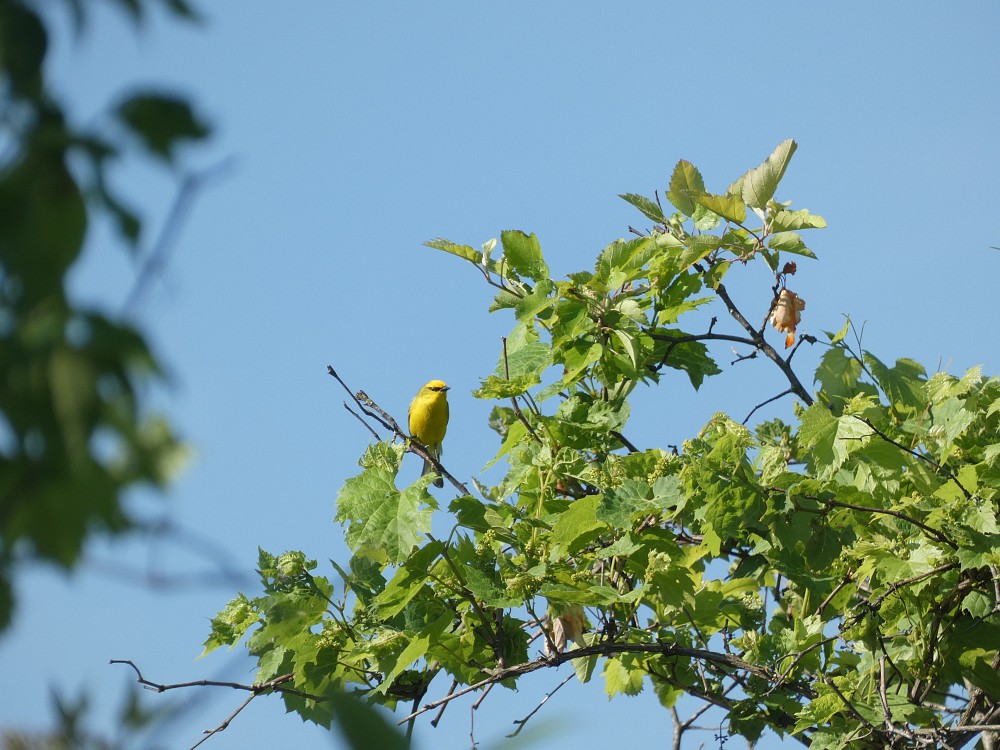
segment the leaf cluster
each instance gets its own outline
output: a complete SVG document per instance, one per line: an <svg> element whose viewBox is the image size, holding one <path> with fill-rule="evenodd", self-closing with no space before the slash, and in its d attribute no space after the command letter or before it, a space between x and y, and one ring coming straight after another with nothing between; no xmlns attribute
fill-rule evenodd
<svg viewBox="0 0 1000 750"><path fill-rule="evenodd" d="M68 568L75 565L87 536L96 531L120 533L134 526L121 504L122 492L138 484L162 485L175 470L184 452L166 421L143 408L143 388L164 376L143 335L124 317L78 303L67 294L66 277L82 255L88 227L100 216L111 218L129 247L138 252L143 221L112 185L114 165L136 150L166 165L175 165L180 144L206 138L208 129L183 97L156 91L137 91L113 105L98 126L75 125L47 82L48 35L44 14L27 0L1 0L0 9L0 125L5 149L0 157L0 388L0 630L8 624L13 608L11 577L20 560L39 557ZM66 0L79 28L85 22L91 3ZM165 3L174 15L188 19L194 15L184 0ZM120 4L139 21L148 2L124 0Z"/></svg>
<svg viewBox="0 0 1000 750"><path fill-rule="evenodd" d="M676 211L668 213L657 199L623 196L654 224L645 234L606 246L592 269L553 279L536 236L511 230L478 249L438 239L427 244L471 262L498 292L491 308L515 317L497 366L474 395L494 402L489 422L500 444L491 463L506 466L500 481L449 501L447 538L430 534L437 502L427 491L430 476L400 490L395 483L405 447L385 442L372 445L338 496L337 516L353 554L333 582L315 576L301 552L261 556L262 597L237 597L216 617L206 650L243 640L260 661L260 682L288 673L294 687L284 701L306 718L328 724L334 716L323 704L331 689L349 689L390 708L409 700L413 717L469 691L514 685L531 672L571 662L582 682L599 681L610 697L652 689L666 708L685 695L725 711L727 731L754 741L767 729L821 748L959 746L968 740L964 727L989 722L1000 699L997 506L1000 381L973 370L960 377L926 373L918 363L903 359L890 366L846 340L852 325L829 335L811 390L766 338L764 323L752 325L725 288L724 279L749 263L764 263L776 279L756 303L771 312L796 267L786 255L814 257L797 232L824 226L822 218L774 200L795 145L790 140L719 194L709 193L693 164L678 162L665 195ZM712 341L734 342L773 361L797 399L792 421L770 420L751 428L719 413L677 450L637 447L627 438L634 388L657 385L664 367L684 371L694 389L721 369L708 346ZM721 307L734 332L680 328L683 315L709 303ZM424 703L432 688L444 696Z"/></svg>

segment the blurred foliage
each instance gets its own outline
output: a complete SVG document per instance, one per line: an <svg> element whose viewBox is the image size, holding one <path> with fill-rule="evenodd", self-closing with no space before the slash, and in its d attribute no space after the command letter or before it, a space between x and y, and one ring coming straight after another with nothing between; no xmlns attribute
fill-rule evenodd
<svg viewBox="0 0 1000 750"><path fill-rule="evenodd" d="M473 264L497 291L492 307L515 318L499 363L474 395L494 402L490 420L507 473L497 485L468 488L455 480L443 540L429 533L439 502L428 493L429 475L402 489L396 485L406 443L384 441L371 445L337 497L337 516L353 554L325 577L303 552L260 553L261 594L237 596L215 617L205 651L242 641L259 662L259 682L290 674L283 701L303 718L328 726L337 718L330 691L350 690L374 704L416 710L429 694L442 701L462 688L515 687L527 674L571 662L582 682L599 681L609 697L651 689L667 709L683 695L722 711L725 733L756 741L766 729L817 748L962 747L1000 716L1000 605L998 601L1000 464L1000 380L978 372L930 374L906 358L890 366L865 349L849 323L823 340L795 335L802 309L788 288L801 260L815 258L800 232L826 226L822 218L774 199L796 144L788 141L721 193L710 193L695 165L681 160L670 177L666 209L658 198L624 195L652 224L648 232L606 246L591 269L555 277L535 236L509 230L478 248L439 239L427 244ZM684 374L694 389L721 371L713 351L743 349L736 365L757 356L775 366L780 385L771 393L747 394L748 406L794 396L794 418L748 426L719 413L677 449L636 447L628 438L632 393L640 384L655 389L671 369ZM770 281L739 305L723 283L756 263L768 268ZM792 359L803 342L826 349L811 380L800 378ZM689 313L706 306L719 313L709 321ZM772 324L785 338L772 346Z"/></svg>
<svg viewBox="0 0 1000 750"><path fill-rule="evenodd" d="M55 727L44 731L27 731L10 729L0 730L0 750L123 750L127 748L140 746L140 738L144 739L141 746L151 749L162 746L157 743L151 744L145 733L161 724L165 720L180 713L183 709L177 705L161 704L153 711L148 711L141 705L140 696L143 691L137 686L130 686L116 718L115 737L106 736L90 727L89 722L92 715L92 706L86 690L82 691L72 698L54 690L51 696Z"/></svg>
<svg viewBox="0 0 1000 750"><path fill-rule="evenodd" d="M155 90L136 91L110 107L98 128L71 123L64 105L52 95L48 80L49 14L68 11L78 32L84 29L93 1L67 0L62 3L0 0L0 263L0 631L9 624L14 608L13 581L18 565L28 560L46 560L68 569L78 562L84 543L92 533L124 533L134 525L123 506L123 492L141 484L163 487L176 465L180 447L168 423L143 409L144 389L163 374L143 334L126 318L75 302L67 292L67 277L86 247L88 228L99 214L111 216L125 245L137 253L144 228L137 211L112 188L114 165L130 155L173 162L182 143L204 139L210 131L185 98ZM121 0L117 3L138 22L142 20L151 1ZM183 0L162 3L176 18L193 19L193 11Z"/></svg>

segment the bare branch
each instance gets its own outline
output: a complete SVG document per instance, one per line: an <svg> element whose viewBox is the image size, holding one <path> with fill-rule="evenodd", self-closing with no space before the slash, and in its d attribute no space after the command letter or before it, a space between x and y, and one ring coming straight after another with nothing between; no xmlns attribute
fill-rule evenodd
<svg viewBox="0 0 1000 750"><path fill-rule="evenodd" d="M966 498L972 501L973 495L962 485L957 476L944 466L928 456L920 453L896 441L880 430L867 418L854 415L856 419L862 422L871 429L878 437L914 457L931 465L935 470L955 483Z"/></svg>
<svg viewBox="0 0 1000 750"><path fill-rule="evenodd" d="M212 736L227 729L232 721L243 709L247 707L252 700L257 697L258 693L251 693L241 705L234 711L221 723L216 727L212 729L204 731L204 737L195 744L191 746L190 750L194 750L206 741Z"/></svg>
<svg viewBox="0 0 1000 750"><path fill-rule="evenodd" d="M295 676L291 673L283 674L264 683L256 684L247 684L224 681L204 680L191 681L182 683L164 684L154 682L146 679L135 664L130 660L110 659L109 664L126 664L134 670L137 676L137 682L147 689L160 693L172 690L193 687L222 687L251 692L257 694L269 692L277 692L288 693L316 701L324 701L325 697L310 694L306 692L286 687L284 683L292 681Z"/></svg>
<svg viewBox="0 0 1000 750"><path fill-rule="evenodd" d="M622 443L629 452L630 453L636 453L641 452L635 446L618 431L611 431L610 434Z"/></svg>
<svg viewBox="0 0 1000 750"><path fill-rule="evenodd" d="M511 396L510 400L514 412L519 421L521 422L527 431L536 442L540 443L542 442L535 431L522 412L515 396ZM507 337L501 337L503 358L505 374L505 377L508 381L510 377L509 367L507 345Z"/></svg>
<svg viewBox="0 0 1000 750"><path fill-rule="evenodd" d="M123 311L126 315L132 312L145 292L149 284L166 266L171 251L188 212L193 204L198 192L212 180L231 170L234 164L234 159L230 157L213 166L199 172L190 173L183 178L173 203L167 215L164 225L123 306Z"/></svg>
<svg viewBox="0 0 1000 750"><path fill-rule="evenodd" d="M794 389L790 387L778 394L756 405L747 415L741 423L741 424L745 425L756 411L764 406L777 400L787 395L795 393Z"/></svg>
<svg viewBox="0 0 1000 750"><path fill-rule="evenodd" d="M775 681L778 676L770 669L747 662L738 656L668 643L634 643L604 642L542 657L533 661L494 670L485 678L445 697L427 704L397 722L400 726L414 717L462 696L492 684L547 668L552 668L575 659L626 653L641 653L654 654L666 657L675 656L691 658L717 666L750 673L769 682ZM816 693L807 685L798 683L787 683L783 687L800 696L814 698Z"/></svg>
<svg viewBox="0 0 1000 750"><path fill-rule="evenodd" d="M327 373L337 380L347 392L363 414L376 420L385 429L392 432L393 436L406 442L406 450L429 462L441 476L447 479L460 492L465 495L471 495L469 489L446 470L436 456L422 443L404 432L397 421L387 412L383 409L363 391L358 391L355 395L331 365L327 365ZM346 409L362 422L373 435L376 440L380 439L374 429L345 404Z"/></svg>
<svg viewBox="0 0 1000 750"><path fill-rule="evenodd" d="M759 349L780 368L788 381L793 392L808 406L812 405L813 400L792 369L788 361L782 358L778 352L766 341L761 332L756 331L736 307L725 286L720 283L715 289L716 293L724 302L730 314L747 332L755 347Z"/></svg>
<svg viewBox="0 0 1000 750"><path fill-rule="evenodd" d="M511 738L517 736L527 723L542 707L557 691L574 677L574 674L570 674L559 683L554 689L547 693L533 710L523 718L512 722L518 726L516 730L506 737Z"/></svg>
<svg viewBox="0 0 1000 750"><path fill-rule="evenodd" d="M958 545L941 532L899 511L855 504L830 499L819 501L831 507L839 507L876 514L891 516L897 518L920 528L938 541L949 546L953 549L958 549Z"/></svg>

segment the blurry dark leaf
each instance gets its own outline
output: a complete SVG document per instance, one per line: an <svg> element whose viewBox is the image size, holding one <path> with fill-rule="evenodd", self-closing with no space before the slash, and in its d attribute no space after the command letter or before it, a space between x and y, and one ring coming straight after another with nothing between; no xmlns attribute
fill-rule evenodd
<svg viewBox="0 0 1000 750"><path fill-rule="evenodd" d="M38 98L42 91L42 64L47 50L47 35L44 27L38 16L19 2L5 2L0 9L0 58L4 70L16 94L31 98Z"/></svg>
<svg viewBox="0 0 1000 750"><path fill-rule="evenodd" d="M167 7L177 16L193 22L201 21L200 17L192 5L185 0L165 0Z"/></svg>
<svg viewBox="0 0 1000 750"><path fill-rule="evenodd" d="M20 278L27 298L37 299L61 289L62 276L80 252L87 224L87 210L81 191L66 166L62 149L39 147L29 154L11 171L0 177L0 244L2 248L2 263L7 273Z"/></svg>
<svg viewBox="0 0 1000 750"><path fill-rule="evenodd" d="M143 20L143 7L140 0L115 0L115 1L125 13L132 17L133 21L138 24Z"/></svg>
<svg viewBox="0 0 1000 750"><path fill-rule="evenodd" d="M181 98L169 95L145 92L135 95L125 101L117 110L117 115L132 131L152 153L168 162L172 161L176 147L184 140L201 140L209 135L210 129L194 112L189 102Z"/></svg>
<svg viewBox="0 0 1000 750"><path fill-rule="evenodd" d="M339 691L332 691L328 697L337 720L336 725L340 730L349 747L353 750L406 750L408 744L404 737L393 727L371 706L354 696Z"/></svg>

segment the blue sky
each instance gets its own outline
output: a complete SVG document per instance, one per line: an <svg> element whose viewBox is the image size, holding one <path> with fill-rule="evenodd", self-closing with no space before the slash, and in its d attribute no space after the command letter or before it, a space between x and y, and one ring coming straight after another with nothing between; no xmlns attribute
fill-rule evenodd
<svg viewBox="0 0 1000 750"><path fill-rule="evenodd" d="M107 659L132 658L153 681L252 680L252 667L239 650L196 660L211 617L239 587L252 595L257 550L302 549L332 575L326 558L347 559L340 530L332 522L336 492L367 443L368 435L340 405L345 395L324 371L329 364L401 419L418 385L435 376L453 385L446 465L458 477L476 476L498 447L485 421L490 407L469 394L493 368L511 319L486 313L492 294L472 267L420 245L438 235L475 246L511 227L537 233L555 276L590 267L601 248L643 220L618 194L662 191L678 158L692 161L716 191L765 158L786 137L800 144L777 197L825 216L830 227L808 237L820 260L801 262L792 287L808 301L800 331L839 330L846 312L865 327L865 346L888 363L903 356L957 372L981 363L988 374L1000 371L994 305L1000 246L997 37L1000 9L995 3L573 3L275 3L212 2L201 27L173 26L157 15L137 33L104 3L81 40L74 41L60 15L52 62L52 77L80 121L99 122L108 100L131 86L154 83L190 94L217 125L212 143L187 151L185 166L199 170L232 158L233 168L202 191L183 225L168 268L143 297L138 315L171 372L171 389L154 395L192 447L192 460L164 501L136 497L137 508L206 539L245 581L210 586L198 577L216 561L177 542L95 542L82 569L70 577L39 567L20 578L17 622L0 644L0 662L19 684L0 701L0 726L42 727L46 722L49 686L91 690L95 721L107 729L132 674ZM679 374L636 398L643 408L629 437L644 446L680 443L720 409L738 418L783 386L762 360L729 368L695 394ZM552 747L663 746L672 728L651 694L608 702L598 682L565 686L534 719ZM258 699L206 747L338 747L336 738L285 714L278 699ZM106 226L96 225L73 287L79 297L117 310L134 281L136 269ZM489 749L563 677L539 672L522 681L520 693L493 691L475 717L475 739ZM165 746L188 747L243 700L230 691L205 689L172 696L196 706L160 738ZM152 241L164 221L177 176L146 165L125 165L118 184L142 206ZM459 701L437 727L418 724L417 747L469 747L470 701ZM199 579L187 587L150 589L127 581L150 570ZM757 270L739 288L748 307L767 306L769 278ZM804 377L821 352L801 352ZM150 708L171 699L149 694ZM788 414L789 400L767 414Z"/></svg>

